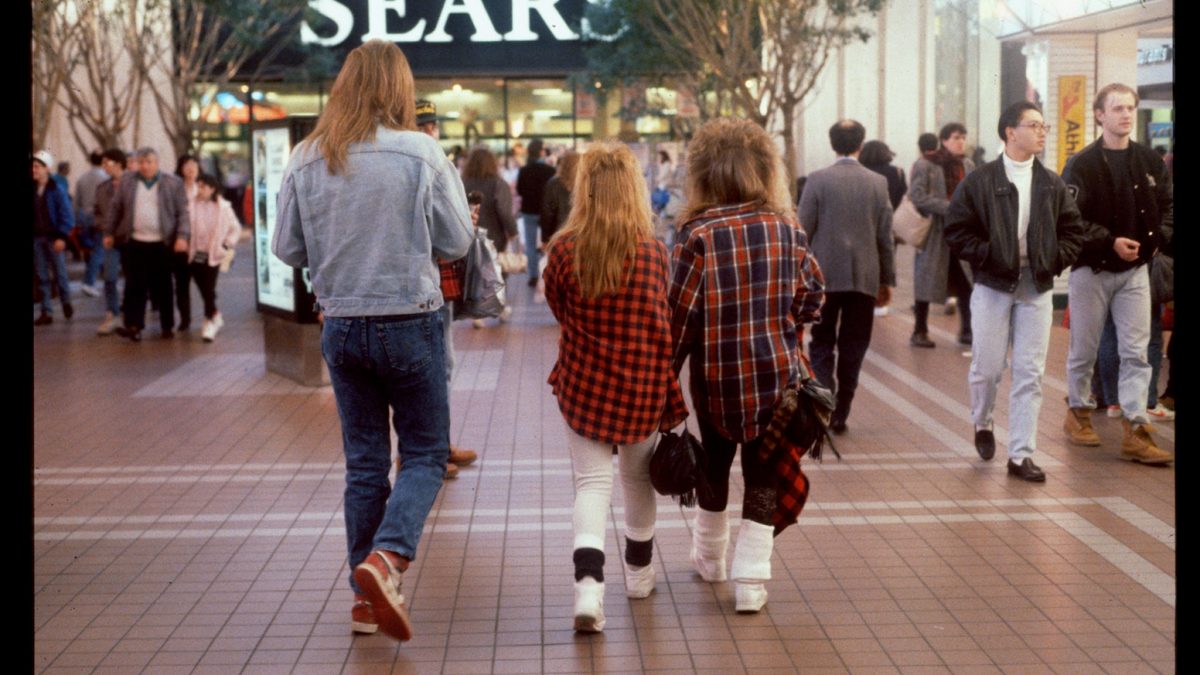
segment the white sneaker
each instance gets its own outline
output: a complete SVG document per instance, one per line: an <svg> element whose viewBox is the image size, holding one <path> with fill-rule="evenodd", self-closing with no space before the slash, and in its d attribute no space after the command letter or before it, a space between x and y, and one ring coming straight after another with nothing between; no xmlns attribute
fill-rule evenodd
<svg viewBox="0 0 1200 675"><path fill-rule="evenodd" d="M767 599L767 592L763 583L753 583L735 582L735 608L738 613L758 613L765 606Z"/></svg>
<svg viewBox="0 0 1200 675"><path fill-rule="evenodd" d="M1122 411L1120 405L1109 405L1106 409L1106 413L1107 417L1112 418L1118 418L1122 417Z"/></svg>
<svg viewBox="0 0 1200 675"><path fill-rule="evenodd" d="M605 623L603 607L604 584L589 576L575 582L574 593L574 630L581 632L595 633L603 630Z"/></svg>
<svg viewBox="0 0 1200 675"><path fill-rule="evenodd" d="M631 567L624 563L626 594L628 598L646 598L654 591L656 574L652 564L637 568Z"/></svg>
<svg viewBox="0 0 1200 675"><path fill-rule="evenodd" d="M499 316L499 320L501 323L505 323L509 321L513 312L511 306L505 306Z"/></svg>
<svg viewBox="0 0 1200 675"><path fill-rule="evenodd" d="M222 328L225 324L223 316L220 312L216 312L212 320L218 330Z"/></svg>
<svg viewBox="0 0 1200 675"><path fill-rule="evenodd" d="M104 336L113 334L115 332L117 325L117 318L110 312L106 312L104 320L97 330L97 335Z"/></svg>
<svg viewBox="0 0 1200 675"><path fill-rule="evenodd" d="M473 319L472 324L473 328L477 329L481 329L485 327L484 319Z"/></svg>
<svg viewBox="0 0 1200 675"><path fill-rule="evenodd" d="M79 290L85 295L95 298L100 297L101 293L101 290L98 284L94 285L81 284L81 285Z"/></svg>
<svg viewBox="0 0 1200 675"><path fill-rule="evenodd" d="M204 319L201 335L204 342L213 342L219 329L214 321L208 319Z"/></svg>
<svg viewBox="0 0 1200 675"><path fill-rule="evenodd" d="M888 316L889 312L888 306L874 308L874 317L884 317Z"/></svg>
<svg viewBox="0 0 1200 675"><path fill-rule="evenodd" d="M1176 412L1165 407L1160 403L1153 408L1147 409L1147 413L1149 416L1157 421L1171 421L1175 420Z"/></svg>

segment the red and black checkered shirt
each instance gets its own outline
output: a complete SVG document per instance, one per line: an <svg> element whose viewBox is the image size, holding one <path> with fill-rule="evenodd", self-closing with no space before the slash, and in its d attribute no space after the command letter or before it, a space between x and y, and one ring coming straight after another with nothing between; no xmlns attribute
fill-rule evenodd
<svg viewBox="0 0 1200 675"><path fill-rule="evenodd" d="M677 373L686 357L691 357L691 388L698 413L730 440L744 442L757 438L765 431L783 388L798 382L801 368L808 368L801 354L802 324L816 321L824 296L824 280L817 262L808 252L806 235L797 222L763 210L756 202L711 208L683 225L682 231L690 233L675 249L675 261L669 295L675 344L674 368Z"/></svg>
<svg viewBox="0 0 1200 675"><path fill-rule="evenodd" d="M622 444L641 441L659 430L674 427L688 415L675 371L671 370L672 344L667 298L668 255L664 244L654 240L640 242L635 259L626 262L623 286L619 292L592 299L583 298L574 268L574 239L565 237L552 245L544 275L546 301L561 326L558 359L548 379L568 426L583 437L605 443Z"/></svg>

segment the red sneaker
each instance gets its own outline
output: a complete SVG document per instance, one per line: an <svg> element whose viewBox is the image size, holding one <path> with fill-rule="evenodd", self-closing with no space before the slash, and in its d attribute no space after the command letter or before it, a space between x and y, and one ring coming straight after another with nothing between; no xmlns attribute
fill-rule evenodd
<svg viewBox="0 0 1200 675"><path fill-rule="evenodd" d="M378 627L371 604L365 595L355 593L355 601L351 611L352 627L352 633L359 634L369 635L377 632Z"/></svg>
<svg viewBox="0 0 1200 675"><path fill-rule="evenodd" d="M377 624L386 634L400 641L410 640L412 636L411 626L402 595L400 591L402 579L401 574L381 549L371 553L354 571L354 579L362 593L370 604Z"/></svg>

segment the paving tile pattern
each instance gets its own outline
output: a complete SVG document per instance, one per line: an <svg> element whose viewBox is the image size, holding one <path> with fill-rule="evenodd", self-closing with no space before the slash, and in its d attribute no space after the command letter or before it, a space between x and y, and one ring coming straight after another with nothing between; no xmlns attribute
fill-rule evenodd
<svg viewBox="0 0 1200 675"><path fill-rule="evenodd" d="M163 342L152 327L141 345L94 336L103 309L99 300L80 298L74 318L35 332L35 671L39 673L378 673L797 672L814 673L1175 672L1175 470L1119 461L1120 421L1096 417L1103 448L1072 448L1062 438L1067 331L1053 330L1036 456L1050 477L1043 486L1008 479L1002 457L982 463L972 449L966 378L969 361L953 343L958 319L932 312L934 350L909 348L911 251L901 249L901 280L890 315L879 319L847 434L836 440L845 461L806 465L813 492L799 523L776 540L768 608L757 616L734 613L732 585L703 583L687 562L691 511L660 497L655 552L657 592L643 600L626 600L620 571L622 498L617 488L607 542L606 631L590 637L572 632L571 469L557 406L545 382L557 350L557 326L520 275L512 279L512 323L475 329L466 321L454 326L460 369L451 388L453 440L482 454L440 493L405 587L417 636L402 646L383 636L352 637L341 507L343 484L340 431L330 388L306 388L265 372L248 247L218 288L227 324L215 344L203 344L196 332ZM1001 444L1007 407L1007 377L996 410ZM1161 444L1174 450L1174 423L1158 425ZM740 488L736 467L731 512L737 523Z"/></svg>

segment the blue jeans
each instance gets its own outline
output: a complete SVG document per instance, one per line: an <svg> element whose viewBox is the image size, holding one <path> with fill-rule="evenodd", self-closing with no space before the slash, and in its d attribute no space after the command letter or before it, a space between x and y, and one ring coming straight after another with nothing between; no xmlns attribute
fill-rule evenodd
<svg viewBox="0 0 1200 675"><path fill-rule="evenodd" d="M979 427L990 427L998 386L1006 366L1006 359L1010 345L1012 350L1012 367L1009 406L1009 458L1018 464L1032 455L1036 448L1038 417L1042 400L1041 385L1051 331L1053 309L1051 292L1037 292L1028 267L1021 269L1018 287L1014 293L1007 293L979 284L974 287L970 300L973 332L972 359L969 374L973 421Z"/></svg>
<svg viewBox="0 0 1200 675"><path fill-rule="evenodd" d="M121 309L117 283L119 278L121 259L120 249L114 246L110 249L100 248L93 252L93 258L98 258L102 263L102 271L105 289L106 310L120 316Z"/></svg>
<svg viewBox="0 0 1200 675"><path fill-rule="evenodd" d="M81 211L76 213L76 223L84 234L81 238L81 243L90 249L83 281L84 285L91 286L96 283L104 258L104 251L99 233L95 229L94 216Z"/></svg>
<svg viewBox="0 0 1200 675"><path fill-rule="evenodd" d="M60 300L65 305L70 303L70 293L69 282L64 253L53 251L54 239L47 237L34 237L33 244L34 267L42 294L41 308L44 313L51 313L52 307L51 303L52 299L51 271L57 278Z"/></svg>
<svg viewBox="0 0 1200 675"><path fill-rule="evenodd" d="M322 352L328 366L341 424L346 465L344 514L351 571L375 549L388 550L410 560L415 558L416 548L431 507L441 487L449 455L449 412L442 324L437 311L422 314L381 317L325 317L322 333ZM387 477L392 464L388 420L390 410L402 467L393 486ZM359 591L351 575L350 586Z"/></svg>
<svg viewBox="0 0 1200 675"><path fill-rule="evenodd" d="M537 248L540 232L540 215L521 213L524 230L525 251L528 263L528 273L530 279L537 279L539 271L539 253Z"/></svg>

